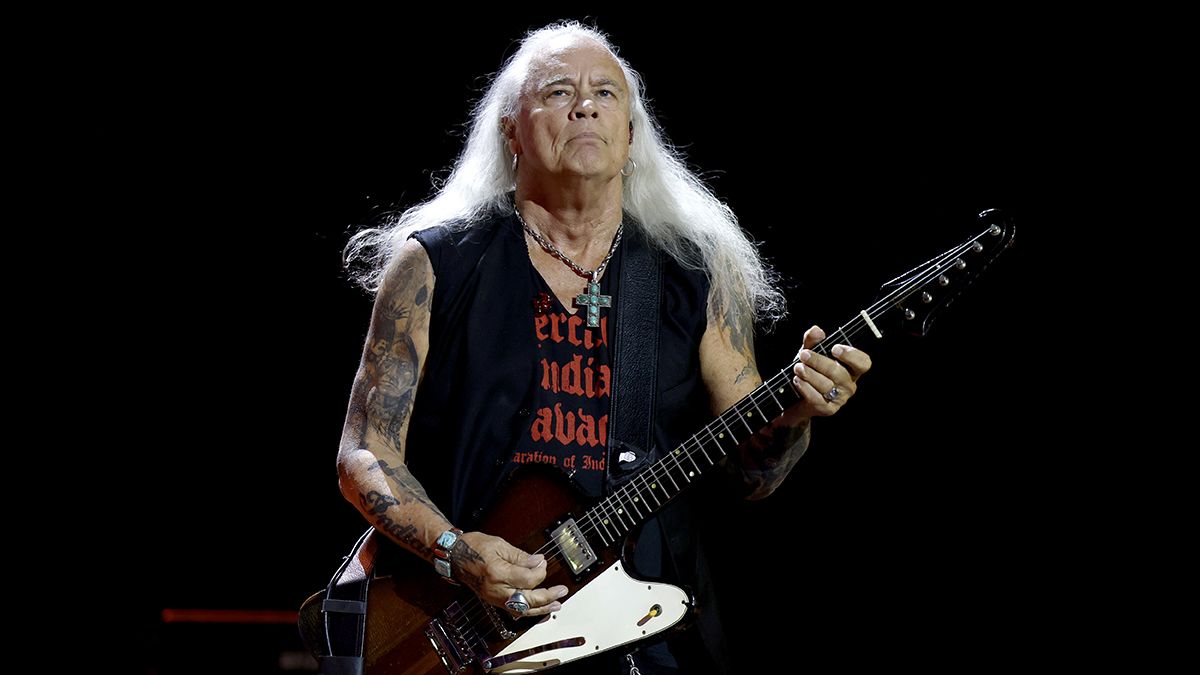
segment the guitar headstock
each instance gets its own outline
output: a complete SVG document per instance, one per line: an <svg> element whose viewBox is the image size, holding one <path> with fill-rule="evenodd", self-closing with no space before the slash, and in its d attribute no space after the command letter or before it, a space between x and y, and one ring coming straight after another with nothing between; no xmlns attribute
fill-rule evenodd
<svg viewBox="0 0 1200 675"><path fill-rule="evenodd" d="M922 336L927 334L935 319L1005 250L1012 245L1015 234L1015 226L1010 217L994 208L978 213L978 220L984 227L973 237L883 285L876 306L890 313L894 309L899 315L901 326L909 333Z"/></svg>

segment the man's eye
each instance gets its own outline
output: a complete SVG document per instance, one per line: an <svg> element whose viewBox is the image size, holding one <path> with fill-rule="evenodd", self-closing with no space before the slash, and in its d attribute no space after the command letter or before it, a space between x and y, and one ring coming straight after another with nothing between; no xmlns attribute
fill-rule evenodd
<svg viewBox="0 0 1200 675"><path fill-rule="evenodd" d="M556 89L551 92L551 96L565 95L569 94L569 91L564 89Z"/></svg>
<svg viewBox="0 0 1200 675"><path fill-rule="evenodd" d="M610 97L614 95L614 94L611 90L605 89L601 89L598 93L604 97Z"/></svg>

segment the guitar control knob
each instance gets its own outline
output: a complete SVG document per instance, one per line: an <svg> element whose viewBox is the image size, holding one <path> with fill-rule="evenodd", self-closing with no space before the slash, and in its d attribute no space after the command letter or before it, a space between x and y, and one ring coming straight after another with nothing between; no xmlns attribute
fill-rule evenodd
<svg viewBox="0 0 1200 675"><path fill-rule="evenodd" d="M949 285L950 281L946 275L943 274L938 276L938 284L943 287Z"/></svg>
<svg viewBox="0 0 1200 675"><path fill-rule="evenodd" d="M923 292L921 296L921 301L927 304L932 302L933 296L927 292Z"/></svg>

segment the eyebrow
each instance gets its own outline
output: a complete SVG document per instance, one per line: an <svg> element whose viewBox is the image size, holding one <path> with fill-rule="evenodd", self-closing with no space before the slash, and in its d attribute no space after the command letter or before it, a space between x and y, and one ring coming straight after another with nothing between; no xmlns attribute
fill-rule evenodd
<svg viewBox="0 0 1200 675"><path fill-rule="evenodd" d="M575 81L572 77L565 75L552 75L538 85L537 90L541 90L553 85L566 84L575 85ZM602 86L607 85L615 88L621 91L625 91L618 82L608 77L600 77L591 80L592 86Z"/></svg>

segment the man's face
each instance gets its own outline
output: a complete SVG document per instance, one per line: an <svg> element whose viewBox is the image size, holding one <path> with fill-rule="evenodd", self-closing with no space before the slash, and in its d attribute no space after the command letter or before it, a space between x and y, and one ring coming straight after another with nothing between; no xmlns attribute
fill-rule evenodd
<svg viewBox="0 0 1200 675"><path fill-rule="evenodd" d="M618 64L605 48L587 39L575 39L534 59L521 100L520 111L515 119L506 119L504 123L511 150L520 156L520 171L536 179L613 178L626 163L631 137L628 85Z"/></svg>

